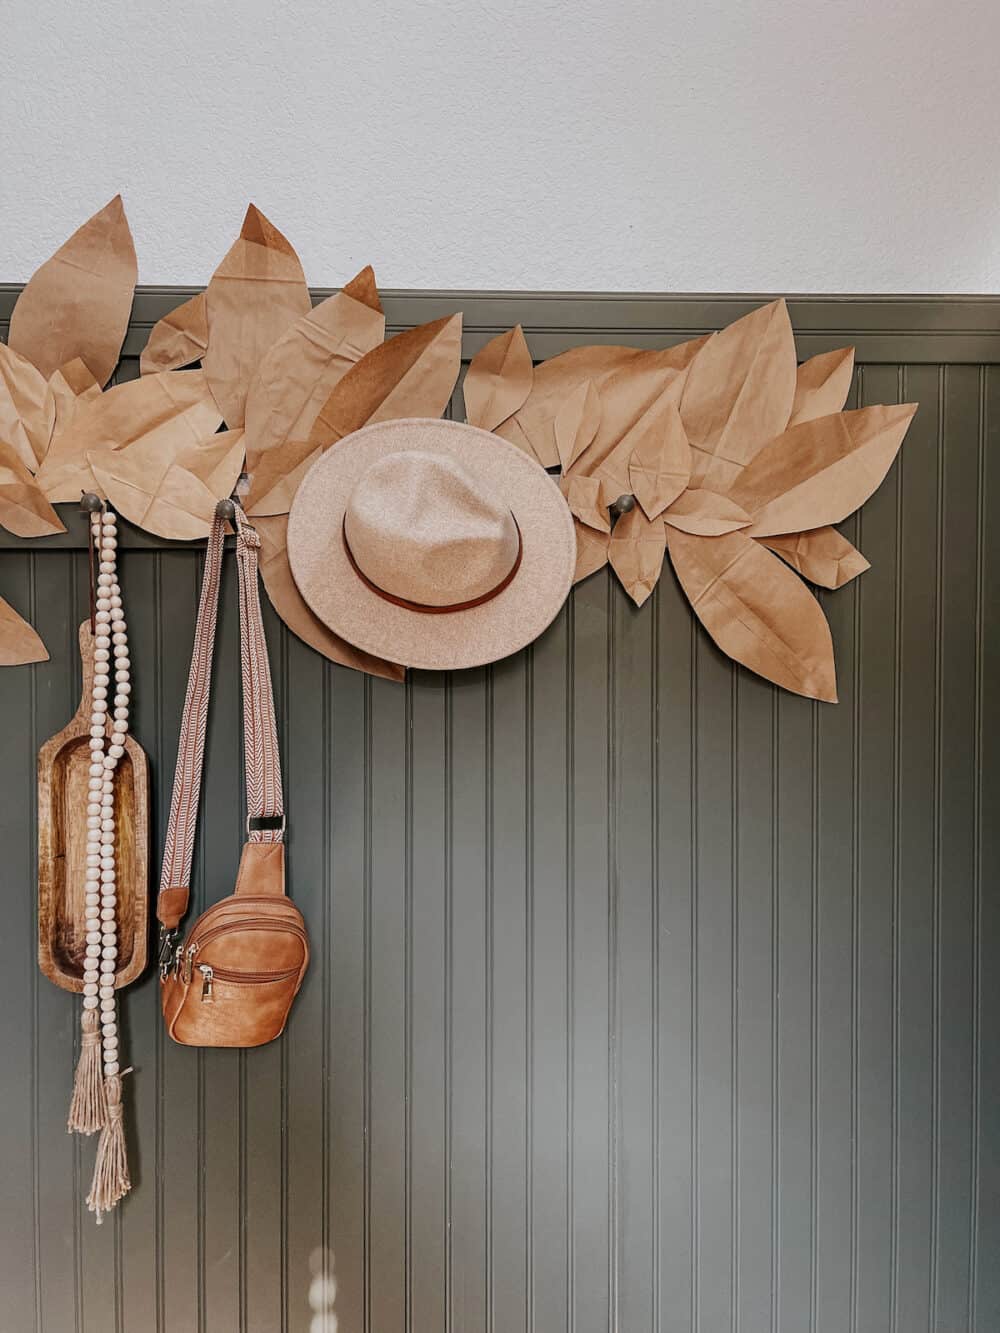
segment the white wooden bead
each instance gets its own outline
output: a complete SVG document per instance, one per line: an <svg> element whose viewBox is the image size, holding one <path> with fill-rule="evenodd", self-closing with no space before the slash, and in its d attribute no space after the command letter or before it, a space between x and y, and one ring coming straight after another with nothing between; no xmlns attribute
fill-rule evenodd
<svg viewBox="0 0 1000 1333"><path fill-rule="evenodd" d="M117 1051L118 1045L118 1038L116 1032L110 1032L103 1036L102 1043L103 1050L109 1055Z"/></svg>
<svg viewBox="0 0 1000 1333"><path fill-rule="evenodd" d="M94 658L95 662L105 663L110 660L110 648L94 648Z"/></svg>
<svg viewBox="0 0 1000 1333"><path fill-rule="evenodd" d="M115 721L120 721L127 722L129 713L128 706L116 706L113 713Z"/></svg>
<svg viewBox="0 0 1000 1333"><path fill-rule="evenodd" d="M101 944L107 947L115 945L116 941L116 935L113 922L102 923L104 926L104 931L101 936Z"/></svg>
<svg viewBox="0 0 1000 1333"><path fill-rule="evenodd" d="M94 755L103 750L104 743L102 739L92 737L89 742L89 748Z"/></svg>
<svg viewBox="0 0 1000 1333"><path fill-rule="evenodd" d="M116 710L120 708L127 710L128 704L128 694L124 693L119 690L114 697L114 703Z"/></svg>
<svg viewBox="0 0 1000 1333"><path fill-rule="evenodd" d="M119 1063L116 1061L105 1062L104 1069L105 1076L110 1076L117 1075L119 1071Z"/></svg>
<svg viewBox="0 0 1000 1333"><path fill-rule="evenodd" d="M92 702L92 722L99 722L103 728L104 722L104 717L108 711L108 705L105 692L104 697L96 698Z"/></svg>
<svg viewBox="0 0 1000 1333"><path fill-rule="evenodd" d="M113 908L102 908L101 913L101 919L105 921L115 918L115 912Z"/></svg>
<svg viewBox="0 0 1000 1333"><path fill-rule="evenodd" d="M127 657L119 665L115 673L116 684L120 688L121 684L129 681L130 675Z"/></svg>
<svg viewBox="0 0 1000 1333"><path fill-rule="evenodd" d="M98 587L110 589L112 586L114 581L111 574L102 572L98 574Z"/></svg>
<svg viewBox="0 0 1000 1333"><path fill-rule="evenodd" d="M104 737L105 733L105 727L103 722L91 726L90 731L91 737L100 739Z"/></svg>
<svg viewBox="0 0 1000 1333"><path fill-rule="evenodd" d="M106 1000L100 1000L100 1006L102 1013L108 1013L113 1014L115 1010L115 1002L113 998Z"/></svg>
<svg viewBox="0 0 1000 1333"><path fill-rule="evenodd" d="M98 984L98 977L99 975L96 969L85 968L83 975L84 985L94 985Z"/></svg>
<svg viewBox="0 0 1000 1333"><path fill-rule="evenodd" d="M100 632L100 629L95 638L95 648L107 649L111 649L113 645L113 639L110 632ZM109 615L109 612L98 612L97 615Z"/></svg>
<svg viewBox="0 0 1000 1333"><path fill-rule="evenodd" d="M115 991L114 985L106 984L99 987L99 994L102 999L113 999Z"/></svg>
<svg viewBox="0 0 1000 1333"><path fill-rule="evenodd" d="M116 760L109 755L105 754L103 761L103 766L107 773L109 773L116 767Z"/></svg>
<svg viewBox="0 0 1000 1333"><path fill-rule="evenodd" d="M95 611L95 623L98 625L109 625L111 621L111 611L110 610L101 610Z"/></svg>
<svg viewBox="0 0 1000 1333"><path fill-rule="evenodd" d="M101 781L101 785L102 793L113 793L114 787L113 778L106 773L105 777Z"/></svg>
<svg viewBox="0 0 1000 1333"><path fill-rule="evenodd" d="M112 575L115 570L115 565L113 561L107 560L101 560L99 566L100 574Z"/></svg>
<svg viewBox="0 0 1000 1333"><path fill-rule="evenodd" d="M105 962L113 962L116 957L117 951L115 946L102 946L102 957Z"/></svg>
<svg viewBox="0 0 1000 1333"><path fill-rule="evenodd" d="M112 635L112 642L116 645L127 644L127 633L123 630L117 630ZM118 623L125 623L119 619Z"/></svg>
<svg viewBox="0 0 1000 1333"><path fill-rule="evenodd" d="M122 608L122 600L119 593L118 593L113 590L109 598L112 610L116 610Z"/></svg>
<svg viewBox="0 0 1000 1333"><path fill-rule="evenodd" d="M95 689L106 689L109 684L109 676L107 672L97 672L94 677Z"/></svg>
<svg viewBox="0 0 1000 1333"><path fill-rule="evenodd" d="M99 904L99 894L96 892L87 892L85 895L85 908L97 908Z"/></svg>
<svg viewBox="0 0 1000 1333"><path fill-rule="evenodd" d="M96 601L96 610L106 610L110 611L112 609L112 605L110 597L105 596L103 597L99 597Z"/></svg>
<svg viewBox="0 0 1000 1333"><path fill-rule="evenodd" d="M115 701L117 706L119 696L125 696L125 700L127 704L127 697L131 691L131 686L128 682L116 684L116 696Z"/></svg>
<svg viewBox="0 0 1000 1333"><path fill-rule="evenodd" d="M109 754L111 757L116 759L121 757L124 752L124 748L121 744L113 743L109 746Z"/></svg>
<svg viewBox="0 0 1000 1333"><path fill-rule="evenodd" d="M100 829L102 821L99 815L95 816L89 815L87 817L87 827L90 829Z"/></svg>
<svg viewBox="0 0 1000 1333"><path fill-rule="evenodd" d="M99 988L97 984L93 982L85 982L83 988L83 993L85 996L98 994Z"/></svg>
<svg viewBox="0 0 1000 1333"><path fill-rule="evenodd" d="M97 996L85 996L83 1000L83 1008L93 1010L98 1008L99 1002Z"/></svg>
<svg viewBox="0 0 1000 1333"><path fill-rule="evenodd" d="M96 959L100 957L101 951L100 946L92 945L87 945L85 955L86 957Z"/></svg>

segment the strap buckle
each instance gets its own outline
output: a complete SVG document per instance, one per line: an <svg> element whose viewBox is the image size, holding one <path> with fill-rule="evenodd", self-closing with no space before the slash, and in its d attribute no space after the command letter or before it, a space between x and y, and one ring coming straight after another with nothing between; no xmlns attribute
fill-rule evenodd
<svg viewBox="0 0 1000 1333"><path fill-rule="evenodd" d="M174 944L180 932L176 929L170 929L161 924L159 929L158 950L158 963L161 980L165 980L173 960Z"/></svg>
<svg viewBox="0 0 1000 1333"><path fill-rule="evenodd" d="M279 814L252 816L248 815L246 821L246 831L247 835L257 832L279 832L283 835L286 829L286 823L284 814Z"/></svg>

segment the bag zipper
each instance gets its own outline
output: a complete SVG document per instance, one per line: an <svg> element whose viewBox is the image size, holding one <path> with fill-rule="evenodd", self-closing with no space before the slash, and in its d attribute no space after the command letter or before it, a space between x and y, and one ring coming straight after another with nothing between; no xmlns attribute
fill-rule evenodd
<svg viewBox="0 0 1000 1333"><path fill-rule="evenodd" d="M271 982L290 979L298 974L299 968L288 969L280 972L258 972L254 973L236 972L226 969L221 969L208 964L199 964L198 969L202 976L201 1002L213 1002L213 983L216 978L231 984L265 984Z"/></svg>
<svg viewBox="0 0 1000 1333"><path fill-rule="evenodd" d="M175 976L179 974L185 983L190 983L193 978L194 962L195 955L208 940L231 930L245 931L252 930L283 931L297 935L305 942L307 938L305 930L292 922L237 922L222 923L208 931L198 939L193 940L186 949L179 945L175 954L174 967Z"/></svg>

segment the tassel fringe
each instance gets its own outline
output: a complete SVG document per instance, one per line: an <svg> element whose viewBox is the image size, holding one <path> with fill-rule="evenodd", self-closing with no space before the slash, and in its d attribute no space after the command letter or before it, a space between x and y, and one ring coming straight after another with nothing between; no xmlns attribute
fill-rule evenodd
<svg viewBox="0 0 1000 1333"><path fill-rule="evenodd" d="M96 1214L96 1220L100 1224L104 1217L131 1188L123 1123L122 1076L114 1073L104 1080L107 1109L107 1116L99 1140L92 1184L87 1200L88 1207Z"/></svg>
<svg viewBox="0 0 1000 1333"><path fill-rule="evenodd" d="M77 1066L67 1124L67 1131L90 1135L104 1127L108 1113L105 1088L102 1076L101 1042L97 1011L93 1009L83 1009L81 1023L82 1034L80 1055Z"/></svg>

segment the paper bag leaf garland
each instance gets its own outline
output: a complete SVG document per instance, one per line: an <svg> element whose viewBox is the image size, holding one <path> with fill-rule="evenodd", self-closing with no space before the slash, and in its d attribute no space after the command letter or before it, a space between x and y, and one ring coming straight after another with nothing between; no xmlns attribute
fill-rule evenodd
<svg viewBox="0 0 1000 1333"><path fill-rule="evenodd" d="M248 387L263 357L288 326L311 309L311 300L301 264L289 241L252 203L246 212L240 235L216 270L206 290L208 346L202 360L208 382L225 421L230 428L243 426Z"/></svg>
<svg viewBox="0 0 1000 1333"><path fill-rule="evenodd" d="M0 342L0 440L12 448L24 466L32 472L36 470L49 445L55 421L55 404L49 392L47 380L31 363L8 346Z"/></svg>
<svg viewBox="0 0 1000 1333"><path fill-rule="evenodd" d="M266 591L279 616L297 636L331 661L400 682L404 677L404 668L364 653L335 634L315 616L301 596L292 575L287 555L286 539L288 520L287 515L262 517L253 521L261 541L259 567Z"/></svg>
<svg viewBox="0 0 1000 1333"><path fill-rule="evenodd" d="M129 318L137 276L136 254L121 198L117 196L73 234L34 274L20 295L12 313L8 340L10 347L31 361L46 379L67 361L80 357L101 386L109 380L117 364Z"/></svg>
<svg viewBox="0 0 1000 1333"><path fill-rule="evenodd" d="M666 543L665 527L662 521L648 519L640 507L637 506L619 518L612 531L608 551L609 560L624 587L637 606L641 606L651 593L660 575Z"/></svg>
<svg viewBox="0 0 1000 1333"><path fill-rule="evenodd" d="M41 639L34 629L4 600L0 597L0 666L13 666L49 660L49 655Z"/></svg>
<svg viewBox="0 0 1000 1333"><path fill-rule="evenodd" d="M736 530L750 527L752 519L743 509L730 498L702 488L693 488L685 491L674 500L663 515L665 523L679 530L706 537L722 535Z"/></svg>
<svg viewBox="0 0 1000 1333"><path fill-rule="evenodd" d="M208 345L207 305L205 292L201 292L180 305L154 325L140 359L140 372L143 375L186 367L201 360Z"/></svg>
<svg viewBox="0 0 1000 1333"><path fill-rule="evenodd" d="M691 449L675 403L665 395L642 419L643 430L637 432L628 464L629 487L649 519L655 519L682 494L689 481L692 461Z"/></svg>
<svg viewBox="0 0 1000 1333"><path fill-rule="evenodd" d="M842 411L849 392L854 369L854 348L845 348L815 356L798 366L793 406L788 425L793 426L806 421Z"/></svg>
<svg viewBox="0 0 1000 1333"><path fill-rule="evenodd" d="M531 391L533 380L533 364L521 326L517 325L512 329L493 338L472 358L463 386L467 422L491 432L519 410Z"/></svg>
<svg viewBox="0 0 1000 1333"><path fill-rule="evenodd" d="M57 433L39 471L38 482L51 502L79 500L81 492L94 490L96 484L87 456L92 451L118 449L141 440L149 441L150 455L161 449L172 457L185 445L194 444L213 433L222 421L202 370L157 373L115 387L79 406L73 414L71 428Z"/></svg>
<svg viewBox="0 0 1000 1333"><path fill-rule="evenodd" d="M809 582L831 589L839 589L870 567L869 561L835 528L826 526L806 532L759 538L760 543L776 553Z"/></svg>
<svg viewBox="0 0 1000 1333"><path fill-rule="evenodd" d="M601 488L598 479L582 476L571 476L561 478L560 486L571 512L582 523L595 530L610 534L611 528L608 510L601 500Z"/></svg>
<svg viewBox="0 0 1000 1333"><path fill-rule="evenodd" d="M54 417L53 437L65 429L71 415L80 404L100 396L101 388L81 358L75 358L55 371L48 381L47 392L51 400Z"/></svg>
<svg viewBox="0 0 1000 1333"><path fill-rule="evenodd" d="M592 442L600 426L603 408L600 394L592 380L586 380L569 394L553 420L553 431L559 460L565 474L571 467Z"/></svg>
<svg viewBox="0 0 1000 1333"><path fill-rule="evenodd" d="M830 702L837 701L832 637L821 607L795 574L775 556L741 531L713 538L700 538L669 527L666 538L675 572L697 616L722 651L758 674L794 692Z"/></svg>
<svg viewBox="0 0 1000 1333"><path fill-rule="evenodd" d="M200 442L184 444L179 438L167 443L149 435L120 450L94 450L87 454L95 479L107 498L122 516L145 530L171 540L193 540L208 537L217 501L231 495L244 464L243 430L217 433Z"/></svg>
<svg viewBox="0 0 1000 1333"><path fill-rule="evenodd" d="M65 527L13 447L0 440L0 524L16 536L28 538L46 536L65 531Z"/></svg>
<svg viewBox="0 0 1000 1333"><path fill-rule="evenodd" d="M249 387L246 410L248 472L254 474L264 454L290 441L307 441L320 410L345 373L366 354L383 343L385 320L375 285L373 272L369 266L342 290L303 315L283 333L265 355Z"/></svg>

